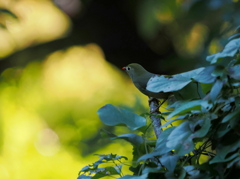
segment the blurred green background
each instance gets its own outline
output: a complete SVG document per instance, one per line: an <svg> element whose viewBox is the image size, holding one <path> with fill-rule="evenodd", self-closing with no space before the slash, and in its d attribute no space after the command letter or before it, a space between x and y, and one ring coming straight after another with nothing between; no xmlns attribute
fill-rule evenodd
<svg viewBox="0 0 240 179"><path fill-rule="evenodd" d="M139 93L134 87L121 68L129 63L134 62L140 63L150 71L157 73L173 74L206 65L205 59L206 55L218 52L226 42L229 35L233 34L240 21L240 15L239 11L240 4L238 0L227 0L223 1L213 0L158 0L152 1L140 0L5 0L0 0L0 120L0 179L45 178L76 178L79 170L86 165L98 159L92 154L101 154L116 153L120 155L131 156L131 146L123 141L111 141L100 136L100 129L104 128L110 131L118 133L127 129L103 126L96 113L99 108L108 103L131 107L139 114L147 112L147 98Z"/></svg>

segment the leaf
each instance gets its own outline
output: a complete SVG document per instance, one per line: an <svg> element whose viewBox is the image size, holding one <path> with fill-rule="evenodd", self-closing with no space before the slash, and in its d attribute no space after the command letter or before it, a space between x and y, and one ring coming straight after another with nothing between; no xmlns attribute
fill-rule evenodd
<svg viewBox="0 0 240 179"><path fill-rule="evenodd" d="M116 125L120 125L122 124L126 125L129 129L134 130L135 130L146 125L146 119L136 114L126 110L120 108L112 105L111 104L107 104L98 110L98 112L97 112L101 120L104 124L112 126Z"/></svg>
<svg viewBox="0 0 240 179"><path fill-rule="evenodd" d="M194 129L198 124L202 127L201 128L195 131L191 136L192 140L194 138L198 138L206 136L206 135L208 132L211 126L211 119L207 118L208 117L203 116L203 119L197 118L196 117L197 122L195 123L194 124Z"/></svg>
<svg viewBox="0 0 240 179"><path fill-rule="evenodd" d="M221 91L223 86L223 81L219 80L217 80L214 84L210 92L210 97L212 101L215 101L217 97Z"/></svg>
<svg viewBox="0 0 240 179"><path fill-rule="evenodd" d="M140 136L136 134L132 133L127 133L129 134L118 135L120 136L113 137L110 139L123 139L127 141L136 146L138 146L142 144L143 142L143 138Z"/></svg>
<svg viewBox="0 0 240 179"><path fill-rule="evenodd" d="M160 157L160 160L163 165L171 172L173 172L175 168L178 161L179 157L178 155L170 155L169 153L167 154L166 154Z"/></svg>
<svg viewBox="0 0 240 179"><path fill-rule="evenodd" d="M229 163L227 164L227 168L230 168L234 165L239 166L240 162L240 159L239 154L236 158Z"/></svg>
<svg viewBox="0 0 240 179"><path fill-rule="evenodd" d="M79 175L77 179L92 179L92 176L88 176L83 174L81 175Z"/></svg>
<svg viewBox="0 0 240 179"><path fill-rule="evenodd" d="M147 84L147 90L148 90L152 92L158 93L159 92L170 92L177 91L181 89L191 82L191 79L185 78L187 77L177 76L170 76L172 77L162 75L160 76L154 76L151 78L150 79Z"/></svg>
<svg viewBox="0 0 240 179"><path fill-rule="evenodd" d="M148 177L148 173L146 173L140 176L128 175L126 175L117 179L146 179Z"/></svg>
<svg viewBox="0 0 240 179"><path fill-rule="evenodd" d="M221 162L229 161L229 158L225 158L227 155L228 154L240 147L240 142L239 140L237 141L234 143L233 143L230 145L222 146L224 145L219 144L216 149L216 155L209 163L211 164Z"/></svg>
<svg viewBox="0 0 240 179"><path fill-rule="evenodd" d="M208 56L206 60L210 62L211 62L211 64L217 63L219 59L221 59L227 57L234 57L239 50L240 46L240 38L236 38L238 39L231 40L224 48L223 51L212 55Z"/></svg>
<svg viewBox="0 0 240 179"><path fill-rule="evenodd" d="M240 114L240 111L238 110L234 110L236 111L232 112L225 116L221 122L223 123L228 122L228 121L233 119L234 118L238 115Z"/></svg>
<svg viewBox="0 0 240 179"><path fill-rule="evenodd" d="M215 70L215 66L207 66L209 67L204 67L206 68L202 70L197 76L193 77L194 80L200 83L204 83L208 84L209 83L213 83L215 81L216 77L212 76L213 71Z"/></svg>
<svg viewBox="0 0 240 179"><path fill-rule="evenodd" d="M186 113L192 110L200 110L201 108L201 104L202 100L193 100L195 101L191 101L183 102L181 106L175 109L174 110L167 118L168 119L169 119L177 115L185 114Z"/></svg>
<svg viewBox="0 0 240 179"><path fill-rule="evenodd" d="M220 125L220 126L217 131L215 136L218 138L221 138L222 137L231 130L230 126L225 124L224 124Z"/></svg>
<svg viewBox="0 0 240 179"><path fill-rule="evenodd" d="M158 173L159 171L162 167L160 165L159 167L153 168L149 167L145 167L142 172L143 174L146 173Z"/></svg>
<svg viewBox="0 0 240 179"><path fill-rule="evenodd" d="M182 156L190 152L194 149L194 145L192 141L189 137L192 133L189 126L189 121L185 121L187 122L184 122L174 129L168 137L167 140L166 146L169 148L174 148L176 153L181 156Z"/></svg>
<svg viewBox="0 0 240 179"><path fill-rule="evenodd" d="M178 75L181 76L185 77L190 79L196 76L202 71L206 68L204 67L200 67L202 68L199 68L186 72L181 73L177 75L178 77Z"/></svg>
<svg viewBox="0 0 240 179"><path fill-rule="evenodd" d="M146 154L140 157L137 161L138 162L146 160L151 159L157 156L160 156L161 154L161 152L159 151L153 151L153 152Z"/></svg>
<svg viewBox="0 0 240 179"><path fill-rule="evenodd" d="M178 74L169 76L165 75L159 75L161 76L156 75L151 78L150 79L147 84L147 90L157 93L160 92L170 92L177 91L181 89L187 85L193 80L190 80L204 69L205 68L200 68L191 71Z"/></svg>
<svg viewBox="0 0 240 179"><path fill-rule="evenodd" d="M189 166L185 166L183 167L186 172L191 176L198 176L200 173L200 171L195 169L195 167L191 165Z"/></svg>
<svg viewBox="0 0 240 179"><path fill-rule="evenodd" d="M228 71L231 78L238 80L240 80L240 65L236 65L232 67L230 67L229 66Z"/></svg>
<svg viewBox="0 0 240 179"><path fill-rule="evenodd" d="M235 38L239 38L240 37L240 33L237 33L233 35L228 38L229 41L235 39Z"/></svg>
<svg viewBox="0 0 240 179"><path fill-rule="evenodd" d="M211 126L211 120L203 116L201 117L195 118L191 120L187 121L184 122L174 129L170 134L167 139L167 141L166 146L169 148L173 148L178 155L184 155L190 152L194 149L194 144L192 140L195 138L200 138L205 136L208 132Z"/></svg>
<svg viewBox="0 0 240 179"><path fill-rule="evenodd" d="M169 122L163 123L165 124L161 126L161 129L176 121L179 120L183 120L182 115L180 118L176 118L168 121ZM162 134L161 133L161 135L162 135Z"/></svg>
<svg viewBox="0 0 240 179"><path fill-rule="evenodd" d="M162 132L157 141L156 146L153 152L152 152L148 154L146 154L142 156L138 159L138 162L144 160L150 159L155 157L158 156L165 154L171 151L174 148L169 148L166 146L167 138L168 137L175 127L172 127L168 128Z"/></svg>
<svg viewBox="0 0 240 179"><path fill-rule="evenodd" d="M225 158L221 158L223 157L219 155L217 155L210 161L210 164L216 163L227 162L239 156L239 154L237 153L235 153L229 157Z"/></svg>
<svg viewBox="0 0 240 179"><path fill-rule="evenodd" d="M166 142L167 144L168 138L167 140L168 137L175 128L176 127L172 127L168 128L162 132L158 139L156 143L156 146L154 151L157 151L159 155L161 155L167 153L173 149L174 148L171 148L167 147Z"/></svg>

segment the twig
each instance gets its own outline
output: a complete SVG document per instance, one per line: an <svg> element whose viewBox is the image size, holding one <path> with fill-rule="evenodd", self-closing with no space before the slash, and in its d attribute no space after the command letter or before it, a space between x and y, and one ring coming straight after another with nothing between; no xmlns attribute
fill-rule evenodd
<svg viewBox="0 0 240 179"><path fill-rule="evenodd" d="M162 106L158 104L160 104L159 100L155 98L149 97L149 101L150 113L151 114L150 117L151 118L154 129L155 134L158 139L161 133L162 132L160 128L161 126L161 121L159 115L160 117L161 112L159 111L159 107Z"/></svg>

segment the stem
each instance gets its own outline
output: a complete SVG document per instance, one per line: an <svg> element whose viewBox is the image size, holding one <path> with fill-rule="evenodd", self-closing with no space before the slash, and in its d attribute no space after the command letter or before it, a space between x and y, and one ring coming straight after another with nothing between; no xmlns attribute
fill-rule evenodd
<svg viewBox="0 0 240 179"><path fill-rule="evenodd" d="M161 121L159 116L161 115L158 115L162 113L159 110L160 105L158 104L160 103L158 99L150 97L149 96L149 100L150 114L151 114L150 117L151 118L154 129L154 130L156 137L156 138L160 138L159 137L162 131L160 129L161 125Z"/></svg>

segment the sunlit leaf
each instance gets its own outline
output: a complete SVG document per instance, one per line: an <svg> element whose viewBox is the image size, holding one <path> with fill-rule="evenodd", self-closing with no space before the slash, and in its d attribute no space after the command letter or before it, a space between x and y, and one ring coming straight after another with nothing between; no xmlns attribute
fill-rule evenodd
<svg viewBox="0 0 240 179"><path fill-rule="evenodd" d="M117 125L122 125L122 124L126 125L129 129L134 130L135 130L146 125L146 119L136 114L126 110L120 108L112 105L111 104L107 104L98 110L98 112L97 112L101 120L104 124L112 126Z"/></svg>

